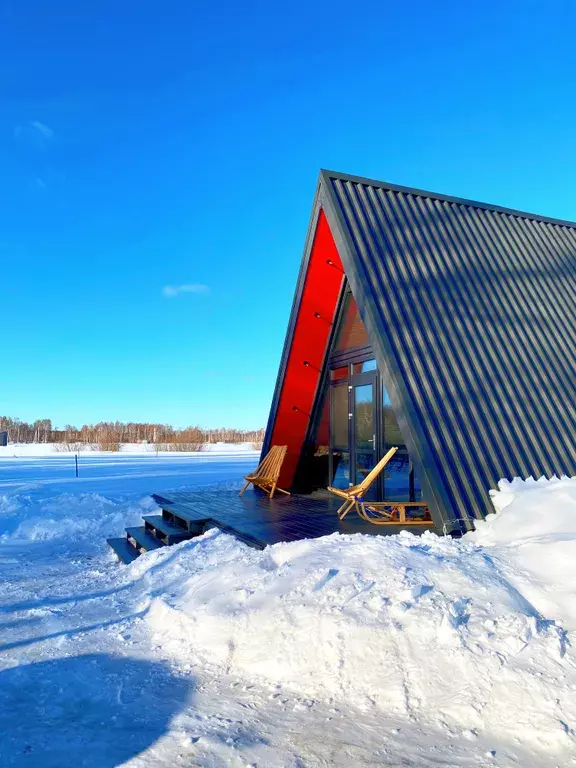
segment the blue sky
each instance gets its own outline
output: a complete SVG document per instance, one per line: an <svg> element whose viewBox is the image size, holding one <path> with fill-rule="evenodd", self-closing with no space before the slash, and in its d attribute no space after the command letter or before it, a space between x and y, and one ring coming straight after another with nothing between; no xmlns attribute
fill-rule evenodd
<svg viewBox="0 0 576 768"><path fill-rule="evenodd" d="M57 425L113 419L246 427L265 425L319 168L323 167L576 220L576 67L573 38L576 8L572 2L395 2L225 2L105 0L0 0L0 170L1 351L0 412L28 420L50 416Z"/></svg>

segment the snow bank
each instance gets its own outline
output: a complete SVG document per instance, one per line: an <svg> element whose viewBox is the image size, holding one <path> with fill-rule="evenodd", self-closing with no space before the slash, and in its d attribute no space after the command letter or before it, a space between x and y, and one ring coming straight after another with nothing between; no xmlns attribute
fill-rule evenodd
<svg viewBox="0 0 576 768"><path fill-rule="evenodd" d="M146 621L156 643L164 652L194 664L211 665L231 674L282 685L312 699L322 698L455 731L474 741L480 733L508 741L521 740L529 749L560 753L574 743L569 724L576 723L576 673L564 629L543 617L508 579L482 547L426 533L420 538L407 533L392 537L340 536L276 545L257 553L224 534L210 532L200 539L148 555L131 565L131 578L145 580L150 600Z"/></svg>
<svg viewBox="0 0 576 768"><path fill-rule="evenodd" d="M38 498L34 492L14 495L0 495L0 544L10 541L48 541L59 542L70 549L81 543L95 549L102 549L108 536L121 535L125 526L142 524L142 515L151 514L159 508L150 496L137 501L117 502L95 493L79 494L62 494L49 498Z"/></svg>
<svg viewBox="0 0 576 768"><path fill-rule="evenodd" d="M304 725L295 742L305 741L315 706L320 702L333 740L339 722L328 723L334 713L362 711L359 732L380 746L392 722L408 745L419 743L431 762L406 757L401 743L388 764L499 765L576 766L576 660L572 634L576 629L576 479L502 483L494 496L496 512L460 541L427 533L418 538L409 533L388 537L340 536L283 544L256 551L215 530L183 544L146 554L128 567L119 567L105 545L105 536L116 534L154 509L152 499L136 492L135 475L123 471L114 480L115 496L104 492L113 480L96 477L98 493L61 493L73 484L32 483L0 496L0 558L7 611L18 605L30 608L4 625L17 665L26 648L34 655L40 643L54 642L49 655L73 655L76 632L95 650L125 654L132 637L139 639L130 652L168 659L175 671L205 680L199 687L213 694L212 681L241 680L240 690L265 690L270 700L298 699ZM237 477L242 459L213 457L205 464L186 461L185 475L155 475L152 467L140 478L148 489ZM470 745L469 755L458 762L449 757L453 744ZM343 746L354 742L358 717L342 737ZM7 474L26 460L15 459L0 467ZM76 583L65 577L68 568L77 568ZM252 713L259 723L275 714ZM37 627L38 610L45 611L41 630ZM435 734L429 748L422 734Z"/></svg>
<svg viewBox="0 0 576 768"><path fill-rule="evenodd" d="M475 532L467 535L467 539L486 545L526 543L536 538L546 537L549 542L554 539L576 536L576 478L524 480L517 479L512 481L500 480L499 490L490 492L496 513L488 516L484 521L477 521Z"/></svg>
<svg viewBox="0 0 576 768"><path fill-rule="evenodd" d="M568 630L576 630L576 478L500 481L498 492L493 492L493 500L497 512L476 523L476 531L465 536L466 541L478 543L489 549L503 571L539 612L548 618L558 621Z"/></svg>
<svg viewBox="0 0 576 768"><path fill-rule="evenodd" d="M224 443L220 442L218 443L206 443L203 448L203 452L223 454L234 453L247 453L245 452L260 454L260 451L253 448L253 443L249 442L234 444Z"/></svg>
<svg viewBox="0 0 576 768"><path fill-rule="evenodd" d="M6 446L0 446L0 458L8 458L18 456L43 456L55 453L55 444L49 443L11 443Z"/></svg>

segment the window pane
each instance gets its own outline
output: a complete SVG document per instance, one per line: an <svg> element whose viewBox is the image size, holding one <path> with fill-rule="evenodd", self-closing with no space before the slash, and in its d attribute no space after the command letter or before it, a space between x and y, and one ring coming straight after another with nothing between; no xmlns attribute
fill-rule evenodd
<svg viewBox="0 0 576 768"><path fill-rule="evenodd" d="M375 457L374 453L359 453L356 458L356 463L355 484L361 483L364 480L375 464ZM376 483L373 483L366 495L365 498L370 499L376 499L375 489L376 491Z"/></svg>
<svg viewBox="0 0 576 768"><path fill-rule="evenodd" d="M414 490L412 501L418 501L422 499L423 495L421 486L418 478L412 468L413 486L413 492Z"/></svg>
<svg viewBox="0 0 576 768"><path fill-rule="evenodd" d="M408 452L399 450L386 465L384 477L385 500L404 501L410 501L410 464Z"/></svg>
<svg viewBox="0 0 576 768"><path fill-rule="evenodd" d="M345 489L350 487L350 457L348 452L335 451L332 455L333 467L333 476L332 485L335 487Z"/></svg>
<svg viewBox="0 0 576 768"><path fill-rule="evenodd" d="M348 411L348 387L344 385L332 386L332 421L333 445L344 449L348 447L348 426L349 422Z"/></svg>
<svg viewBox="0 0 576 768"><path fill-rule="evenodd" d="M401 435L397 420L392 408L388 394L384 386L382 388L382 424L385 447L397 446L400 447L403 445L403 439Z"/></svg>
<svg viewBox="0 0 576 768"><path fill-rule="evenodd" d="M372 384L368 384L354 387L355 428L355 444L357 449L365 449L374 448L374 428L373 413L374 409L373 398L373 388Z"/></svg>
<svg viewBox="0 0 576 768"><path fill-rule="evenodd" d="M377 370L377 367L375 359L371 359L361 363L357 363L353 365L353 373L356 374L368 372Z"/></svg>
<svg viewBox="0 0 576 768"><path fill-rule="evenodd" d="M316 429L314 444L315 444L314 455L319 456L327 454L329 449L330 412L330 406L329 391L327 386L324 396L324 401L321 410L321 414Z"/></svg>
<svg viewBox="0 0 576 768"><path fill-rule="evenodd" d="M330 401L328 384L327 383L322 395L323 401L320 406L318 417L310 446L305 449L306 454L302 456L303 460L299 465L295 477L295 486L301 490L307 492L320 488L324 488L330 484L329 467Z"/></svg>
<svg viewBox="0 0 576 768"><path fill-rule="evenodd" d="M345 300L345 304L342 315L340 327L338 331L335 351L339 351L369 345L368 337L360 316L356 303L351 293L348 293Z"/></svg>

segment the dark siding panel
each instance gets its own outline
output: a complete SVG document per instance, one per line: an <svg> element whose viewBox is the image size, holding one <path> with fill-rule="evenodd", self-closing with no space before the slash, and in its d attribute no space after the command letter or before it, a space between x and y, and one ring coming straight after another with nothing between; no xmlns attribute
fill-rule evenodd
<svg viewBox="0 0 576 768"><path fill-rule="evenodd" d="M442 519L470 521L491 511L488 491L501 478L576 474L576 226L487 206L325 173L322 177L328 218L341 250L342 260L380 363L386 369L395 406L401 411L407 443L415 452L428 489L443 506Z"/></svg>

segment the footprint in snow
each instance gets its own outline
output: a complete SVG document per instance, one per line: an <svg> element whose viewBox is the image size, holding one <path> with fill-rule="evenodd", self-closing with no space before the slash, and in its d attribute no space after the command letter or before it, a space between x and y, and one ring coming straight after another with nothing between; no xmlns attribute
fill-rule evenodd
<svg viewBox="0 0 576 768"><path fill-rule="evenodd" d="M433 590L434 586L427 584L418 584L405 591L399 596L402 603L406 608L410 608L412 604Z"/></svg>
<svg viewBox="0 0 576 768"><path fill-rule="evenodd" d="M449 615L450 613L449 621L454 628L467 624L469 620L470 616L469 606L471 602L471 598L460 598L452 603L449 608Z"/></svg>
<svg viewBox="0 0 576 768"><path fill-rule="evenodd" d="M331 568L317 583L313 589L313 591L319 591L325 587L339 572L338 569Z"/></svg>

